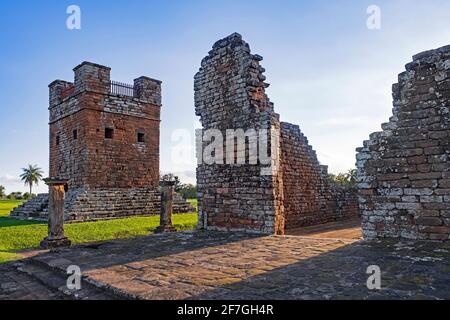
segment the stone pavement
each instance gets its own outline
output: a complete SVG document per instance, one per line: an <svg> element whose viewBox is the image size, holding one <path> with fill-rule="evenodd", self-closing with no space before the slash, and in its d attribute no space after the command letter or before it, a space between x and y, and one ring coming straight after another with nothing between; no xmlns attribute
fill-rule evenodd
<svg viewBox="0 0 450 320"><path fill-rule="evenodd" d="M33 278L17 271L11 264L7 264L3 265L0 265L0 300L40 300L63 299L67 299L64 295L57 291L47 288L44 284L40 283Z"/></svg>
<svg viewBox="0 0 450 320"><path fill-rule="evenodd" d="M352 219L352 220L333 222L323 224L319 225L292 229L287 231L288 235L293 235L300 236L316 238L329 238L346 239L361 240L363 239L361 225L361 221L358 219Z"/></svg>
<svg viewBox="0 0 450 320"><path fill-rule="evenodd" d="M368 242L344 239L316 238L293 236L262 236L245 234L214 232L184 232L179 233L155 235L129 240L119 240L96 244L82 245L54 252L43 252L24 260L22 269L39 266L61 277L69 265L78 265L84 274L82 287L91 286L103 291L105 295L113 295L118 298L147 299L422 299L450 299L450 244L437 242L406 242L386 241ZM366 284L368 276L365 271L369 265L378 265L382 270L381 291L368 291ZM17 298L21 294L8 293L1 287L0 298ZM58 299L61 297L46 295L50 299ZM3 282L4 272L0 271L0 276ZM25 298L37 298L26 294ZM100 294L93 298L103 299ZM41 278L42 284L47 280Z"/></svg>

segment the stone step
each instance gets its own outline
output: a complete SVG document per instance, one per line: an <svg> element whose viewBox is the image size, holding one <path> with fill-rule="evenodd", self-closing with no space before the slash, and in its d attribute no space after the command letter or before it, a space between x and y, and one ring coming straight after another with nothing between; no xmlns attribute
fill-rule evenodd
<svg viewBox="0 0 450 320"><path fill-rule="evenodd" d="M136 216L144 216L159 215L160 211L159 206L159 195L156 191L137 190L128 192L121 190L116 191L94 190L88 191L68 193L65 202L66 223L103 220ZM11 212L11 217L23 220L33 220L46 221L48 218L48 194L39 194L37 197L23 204ZM174 213L182 213L195 212L195 209L179 195L174 195Z"/></svg>
<svg viewBox="0 0 450 320"><path fill-rule="evenodd" d="M81 283L82 290L87 289L94 292L94 295L91 294L91 300L131 300L138 300L139 297L112 286L110 286L104 283L96 281L87 277L82 276ZM49 272L55 276L64 279L64 288L68 292L65 282L67 278L66 271L67 266L74 263L64 259L48 259L48 257L42 257L36 256L31 258L33 264L41 269ZM95 244L91 246L95 246Z"/></svg>
<svg viewBox="0 0 450 320"><path fill-rule="evenodd" d="M25 202L16 208L11 211L10 216L14 217L18 217L25 216L32 217L37 216L47 205L48 207L48 195L46 194L40 194L35 197L35 198L28 200L30 201Z"/></svg>
<svg viewBox="0 0 450 320"><path fill-rule="evenodd" d="M39 262L33 259L30 259L16 264L16 269L34 279L46 287L50 290L57 291L63 294L70 299L79 300L118 300L123 298L106 291L97 286L94 286L81 279L81 290L69 290L66 283L68 275L48 265Z"/></svg>

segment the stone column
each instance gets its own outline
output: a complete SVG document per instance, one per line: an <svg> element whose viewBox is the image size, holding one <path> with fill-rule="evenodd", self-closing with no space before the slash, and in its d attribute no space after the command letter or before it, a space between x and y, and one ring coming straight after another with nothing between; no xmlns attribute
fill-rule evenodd
<svg viewBox="0 0 450 320"><path fill-rule="evenodd" d="M163 181L160 183L161 189L161 202L160 221L160 225L155 231L155 233L174 232L176 231L172 224L173 200L174 186L175 182L171 181Z"/></svg>
<svg viewBox="0 0 450 320"><path fill-rule="evenodd" d="M67 180L51 178L43 179L49 187L49 194L48 217L48 235L40 244L41 248L48 249L70 246L71 242L64 234L64 209L65 187L67 184Z"/></svg>

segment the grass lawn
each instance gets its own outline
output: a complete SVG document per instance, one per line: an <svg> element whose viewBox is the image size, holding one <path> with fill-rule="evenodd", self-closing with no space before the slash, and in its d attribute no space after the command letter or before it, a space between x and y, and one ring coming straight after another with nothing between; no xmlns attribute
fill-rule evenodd
<svg viewBox="0 0 450 320"><path fill-rule="evenodd" d="M198 210L198 208L197 199L188 199L187 201L197 210Z"/></svg>
<svg viewBox="0 0 450 320"><path fill-rule="evenodd" d="M0 200L0 217L8 216L11 210L16 207L20 205L23 202L20 200Z"/></svg>
<svg viewBox="0 0 450 320"><path fill-rule="evenodd" d="M136 217L105 221L70 224L65 225L65 233L71 239L73 244L102 241L123 238L128 238L147 235L151 233L159 224L159 216L152 216L150 217ZM20 202L0 201L0 263L13 260L20 258L19 252L28 249L37 248L40 242L47 234L47 223L32 221L22 221L11 219L7 217L12 208L20 204ZM173 217L173 224L179 230L186 230L193 229L197 222L197 213L189 213L187 214L175 214ZM196 199L193 203L196 207Z"/></svg>

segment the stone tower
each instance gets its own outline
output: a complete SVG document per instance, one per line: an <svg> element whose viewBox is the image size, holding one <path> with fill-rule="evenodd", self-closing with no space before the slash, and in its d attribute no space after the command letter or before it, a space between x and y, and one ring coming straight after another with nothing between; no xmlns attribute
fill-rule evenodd
<svg viewBox="0 0 450 320"><path fill-rule="evenodd" d="M159 147L161 92L161 82L147 77L141 77L134 80L134 86L110 81L110 68L89 62L84 62L74 68L75 78L74 83L58 80L49 85L50 97L49 104L50 120L50 163L49 168L50 176L69 180L66 200L66 219L70 221L81 221L111 218L140 214L157 214L159 210Z"/></svg>

